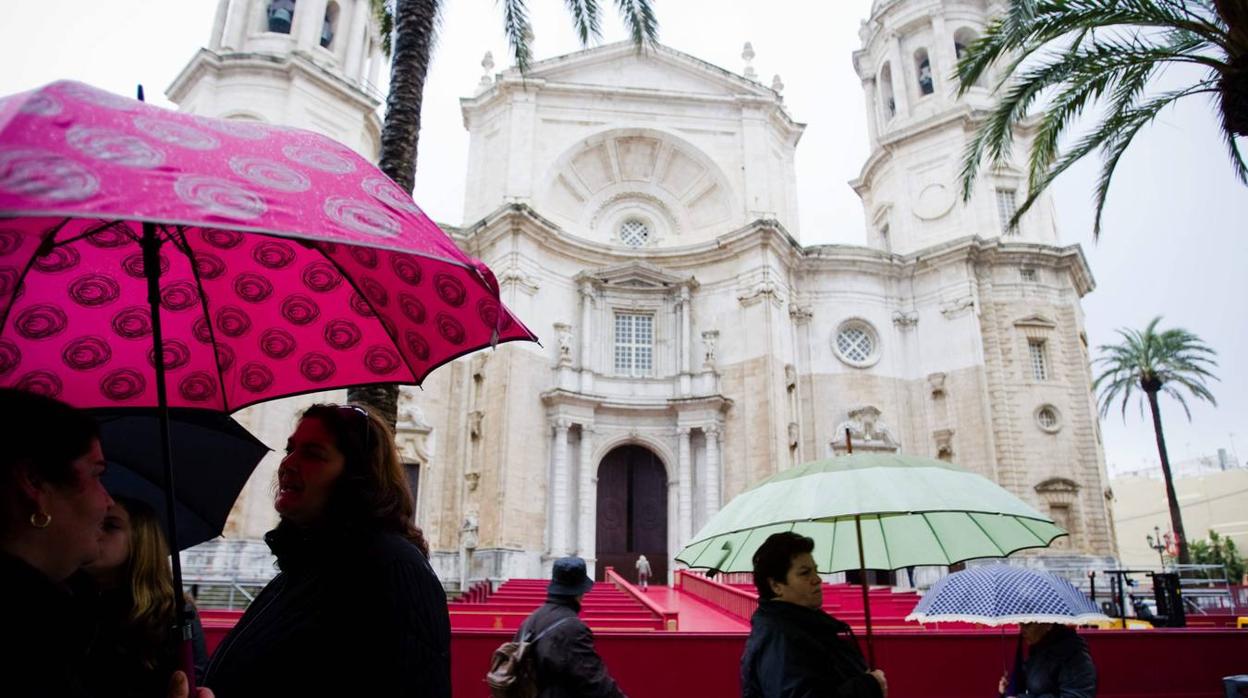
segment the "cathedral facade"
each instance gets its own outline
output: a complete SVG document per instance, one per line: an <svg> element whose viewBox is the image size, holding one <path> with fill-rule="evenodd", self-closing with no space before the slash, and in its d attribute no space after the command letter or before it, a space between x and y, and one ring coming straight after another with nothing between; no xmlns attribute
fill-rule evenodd
<svg viewBox="0 0 1248 698"><path fill-rule="evenodd" d="M867 245L802 245L794 161L804 126L790 115L778 90L664 46L639 53L629 42L602 46L490 75L460 104L471 142L463 224L447 233L496 272L504 300L544 341L485 350L445 365L401 398L399 437L436 567L445 582L545 576L554 557L578 553L596 567L623 567L644 553L663 577L681 546L729 499L769 475L803 462L846 452L847 432L855 450L892 451L946 459L989 477L1049 515L1072 534L1039 555L1099 559L1116 553L1080 300L1095 285L1080 248L1060 245L1049 199L1042 199L1014 230L1005 225L1025 191L1025 174L1011 167L986 171L965 203L956 188L960 153L993 98L985 86L959 97L948 78L957 56L983 29L998 6L981 2L876 0L852 61L864 88L872 153L851 185L864 202ZM200 52L170 89L171 99L199 114L268 120L327 132L368 156L376 155L376 101L366 67L379 62L366 0L223 0L210 47ZM276 458L263 465L236 506L227 535L255 539L274 523L270 489ZM308 396L245 410L239 419L272 445L281 445L300 407L318 399ZM293 7L286 35L270 23L275 6Z"/></svg>

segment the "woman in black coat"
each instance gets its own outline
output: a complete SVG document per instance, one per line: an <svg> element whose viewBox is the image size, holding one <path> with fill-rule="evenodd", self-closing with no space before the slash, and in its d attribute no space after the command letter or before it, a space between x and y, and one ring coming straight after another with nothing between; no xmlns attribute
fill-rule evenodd
<svg viewBox="0 0 1248 698"><path fill-rule="evenodd" d="M427 561L427 546L420 531L412 525L413 503L389 427L379 417L357 406L317 405L307 409L289 440L278 474L276 508L281 517L278 527L265 536L282 572L265 587L211 657L205 682L219 698L288 695L450 696L450 626L444 591Z"/></svg>
<svg viewBox="0 0 1248 698"><path fill-rule="evenodd" d="M869 669L848 625L822 611L822 584L812 556L813 540L791 532L771 535L753 556L754 581L759 594L759 605L751 620L752 628L741 663L742 698L884 698L888 692L883 671Z"/></svg>
<svg viewBox="0 0 1248 698"><path fill-rule="evenodd" d="M1097 691L1097 673L1086 642L1070 627L1048 623L1023 623L1020 627L1020 641L1028 646L1027 658L1023 660L1020 651L1015 668L1015 684L1011 687L1008 676L1001 679L998 688L1000 695L1022 698L1095 698Z"/></svg>

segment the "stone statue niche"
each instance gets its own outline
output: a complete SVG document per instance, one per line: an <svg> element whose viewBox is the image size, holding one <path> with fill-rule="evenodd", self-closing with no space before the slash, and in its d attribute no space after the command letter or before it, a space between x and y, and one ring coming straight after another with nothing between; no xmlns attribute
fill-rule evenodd
<svg viewBox="0 0 1248 698"><path fill-rule="evenodd" d="M848 410L848 419L837 426L828 445L828 456L845 455L848 451L846 439L847 428L851 437L853 453L874 452L897 453L901 447L888 428L880 419L881 411L873 406L867 405Z"/></svg>

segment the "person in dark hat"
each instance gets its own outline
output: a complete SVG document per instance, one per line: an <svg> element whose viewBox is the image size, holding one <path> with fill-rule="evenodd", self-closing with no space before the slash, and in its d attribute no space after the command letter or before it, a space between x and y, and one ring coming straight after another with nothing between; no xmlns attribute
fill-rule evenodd
<svg viewBox="0 0 1248 698"><path fill-rule="evenodd" d="M594 582L587 576L585 561L581 557L570 556L555 560L545 603L526 619L517 633L516 640L537 638L532 647L537 669L538 698L582 697L587 698L624 698L624 694L610 676L604 663L595 650L592 632L579 617L582 597L593 588Z"/></svg>

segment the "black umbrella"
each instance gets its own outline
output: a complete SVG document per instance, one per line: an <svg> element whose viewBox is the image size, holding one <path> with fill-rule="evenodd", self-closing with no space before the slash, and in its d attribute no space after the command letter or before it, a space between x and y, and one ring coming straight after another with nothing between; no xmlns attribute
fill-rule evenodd
<svg viewBox="0 0 1248 698"><path fill-rule="evenodd" d="M185 549L220 535L230 511L241 490L259 462L271 450L228 415L202 410L170 408L170 439L177 489L175 504L178 548ZM146 502L157 512L167 537L173 546L167 519L164 463L158 410L145 408L109 408L90 410L99 424L102 449L109 464L103 482L111 494L126 496Z"/></svg>

